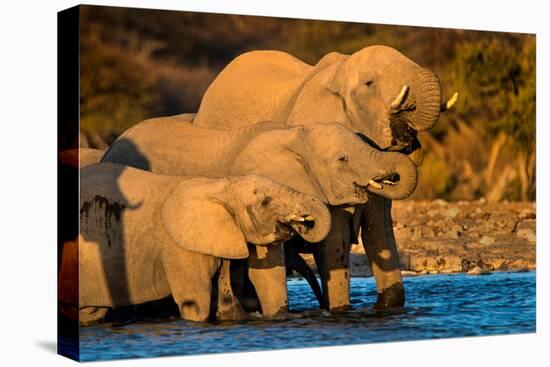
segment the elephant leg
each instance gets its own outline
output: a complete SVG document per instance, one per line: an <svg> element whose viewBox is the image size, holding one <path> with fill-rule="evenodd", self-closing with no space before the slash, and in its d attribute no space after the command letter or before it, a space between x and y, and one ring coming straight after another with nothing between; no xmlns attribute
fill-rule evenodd
<svg viewBox="0 0 550 367"><path fill-rule="evenodd" d="M332 226L327 238L319 245L319 251L316 260L323 287L324 305L331 311L344 311L350 308L350 269L349 271L351 245L350 240L350 213L340 208L331 208Z"/></svg>
<svg viewBox="0 0 550 367"><path fill-rule="evenodd" d="M168 249L163 255L162 261L165 272L173 298L177 305L182 319L193 321L208 321L210 317L213 285L212 284L214 276L219 269L222 261L214 257L179 249L179 248Z"/></svg>
<svg viewBox="0 0 550 367"><path fill-rule="evenodd" d="M220 321L236 321L248 318L248 314L246 313L234 294L231 286L230 267L230 260L222 260L222 264L218 272L217 291L216 319Z"/></svg>
<svg viewBox="0 0 550 367"><path fill-rule="evenodd" d="M284 249L282 244L266 246L249 246L249 268L248 273L259 299L263 315L268 316L273 316L288 311L288 299L285 262L284 257Z"/></svg>
<svg viewBox="0 0 550 367"><path fill-rule="evenodd" d="M402 307L405 301L405 294L401 275L399 258L395 239L393 231L391 212L391 200L375 195L369 195L369 201L365 206L361 223L362 238L363 244L369 263L371 270L376 281L378 293L377 301L374 307L378 309Z"/></svg>
<svg viewBox="0 0 550 367"><path fill-rule="evenodd" d="M84 326L93 325L98 323L102 321L105 317L109 309L110 308L104 307L84 307L79 310L79 321L80 325Z"/></svg>
<svg viewBox="0 0 550 367"><path fill-rule="evenodd" d="M313 291L318 301L321 308L325 308L324 304L323 295L321 288L313 271L306 262L299 254L292 245L287 246L285 243L285 261L287 269L296 270L301 276L305 278L308 283Z"/></svg>
<svg viewBox="0 0 550 367"><path fill-rule="evenodd" d="M248 259L230 260L230 269L231 285L233 293L244 310L249 313L256 312L260 312L260 303L256 292L248 276Z"/></svg>

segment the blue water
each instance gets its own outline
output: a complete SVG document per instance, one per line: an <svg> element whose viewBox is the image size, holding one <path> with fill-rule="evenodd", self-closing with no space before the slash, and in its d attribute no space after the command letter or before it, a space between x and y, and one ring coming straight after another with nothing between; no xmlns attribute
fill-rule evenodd
<svg viewBox="0 0 550 367"><path fill-rule="evenodd" d="M289 279L288 286L291 311L300 314L290 314L286 320L267 321L258 319L238 324L199 324L180 320L119 325L104 325L82 328L80 343L81 360L86 361L146 357L265 350L425 339L536 332L536 272L522 273L496 273L484 276L452 275L430 275L405 278L406 306L403 310L391 312L375 312L370 309L377 298L373 278L352 278L351 282L353 310L342 314L332 315L325 311L318 310L317 303L306 283L300 279Z"/></svg>

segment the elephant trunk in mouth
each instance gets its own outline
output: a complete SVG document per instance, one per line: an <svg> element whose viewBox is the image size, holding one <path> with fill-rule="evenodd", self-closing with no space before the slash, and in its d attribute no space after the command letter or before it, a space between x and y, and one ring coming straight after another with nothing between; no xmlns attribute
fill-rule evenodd
<svg viewBox="0 0 550 367"><path fill-rule="evenodd" d="M441 87L439 79L432 71L423 68L417 72L411 87L411 92L412 102L416 105L415 109L409 112L410 114L407 119L407 124L417 131L421 131L431 129L438 120L441 107Z"/></svg>
<svg viewBox="0 0 550 367"><path fill-rule="evenodd" d="M368 190L381 196L394 200L404 199L413 193L417 185L418 177L416 166L412 160L404 154L396 152L386 152L374 150L370 153L377 168L374 172L375 176L370 178Z"/></svg>
<svg viewBox="0 0 550 367"><path fill-rule="evenodd" d="M303 197L302 199L295 202L301 202L300 207L298 210L303 216L297 220L293 220L290 225L301 237L308 242L315 243L322 241L327 236L331 226L331 218L329 210L324 203L317 199L309 198L305 198L301 193L295 193L295 195Z"/></svg>

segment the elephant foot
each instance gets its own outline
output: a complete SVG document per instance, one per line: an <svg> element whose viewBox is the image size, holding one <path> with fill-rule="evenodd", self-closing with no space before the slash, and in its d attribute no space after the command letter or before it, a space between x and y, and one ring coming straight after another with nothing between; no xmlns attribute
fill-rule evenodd
<svg viewBox="0 0 550 367"><path fill-rule="evenodd" d="M392 308L400 308L404 306L405 300L405 293L404 288L402 283L395 283L388 288L384 289L381 293L378 293L377 301L374 307L374 309L380 310Z"/></svg>
<svg viewBox="0 0 550 367"><path fill-rule="evenodd" d="M263 320L267 320L271 321L272 320L276 320L278 321L291 319L293 318L292 316L293 314L289 312L288 307L282 307L276 312L270 313L268 314L262 313L260 317Z"/></svg>
<svg viewBox="0 0 550 367"><path fill-rule="evenodd" d="M216 291L216 297L213 299L214 303L212 308L216 313L215 318L219 321L240 321L249 318L248 312L247 314L233 292L231 283L230 262L226 260L224 260L219 270L217 281L215 285Z"/></svg>
<svg viewBox="0 0 550 367"><path fill-rule="evenodd" d="M330 312L333 313L342 313L348 311L352 309L350 305L343 305L341 306L335 307L330 309Z"/></svg>
<svg viewBox="0 0 550 367"><path fill-rule="evenodd" d="M180 303L180 315L182 319L189 321L202 322L206 322L210 320L210 308L208 302L199 302L192 300L188 300Z"/></svg>
<svg viewBox="0 0 550 367"><path fill-rule="evenodd" d="M244 310L240 304L236 304L231 307L228 307L222 310L218 310L216 313L216 321L241 321L249 319L250 315L246 312Z"/></svg>
<svg viewBox="0 0 550 367"><path fill-rule="evenodd" d="M101 322L105 317L109 309L105 307L84 307L79 310L79 322L81 326L88 326L97 324Z"/></svg>
<svg viewBox="0 0 550 367"><path fill-rule="evenodd" d="M244 311L240 310L232 310L230 311L226 311L221 313L217 313L216 316L217 321L244 321L250 319L250 315Z"/></svg>
<svg viewBox="0 0 550 367"><path fill-rule="evenodd" d="M261 311L261 307L260 302L257 296L253 295L255 296L244 296L238 297L238 299L244 310L248 313L256 312L260 312Z"/></svg>
<svg viewBox="0 0 550 367"><path fill-rule="evenodd" d="M276 316L281 313L288 312L288 298L286 274L283 245L279 244L275 246L250 246L248 276L259 299L262 314L266 316Z"/></svg>

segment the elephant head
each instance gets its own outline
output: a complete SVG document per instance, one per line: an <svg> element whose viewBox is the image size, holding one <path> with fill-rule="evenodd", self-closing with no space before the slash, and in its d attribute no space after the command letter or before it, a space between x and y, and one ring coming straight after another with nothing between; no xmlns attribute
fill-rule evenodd
<svg viewBox="0 0 550 367"><path fill-rule="evenodd" d="M407 197L416 189L417 179L416 165L406 155L396 152L384 152L373 148L348 128L338 123L322 123L284 129L277 129L260 134L243 150L233 163L231 174L261 174L275 181L284 183L296 190L316 197L331 205L353 205L367 202L369 191L391 199L402 199Z"/></svg>
<svg viewBox="0 0 550 367"><path fill-rule="evenodd" d="M321 201L259 176L243 176L217 180L199 178L200 185L194 185L192 190L184 181L167 199L161 211L162 222L172 239L181 247L187 250L224 258L233 259L245 258L249 256L247 243L263 246L278 243L291 237L296 233L309 242L319 242L326 237L331 226L329 210Z"/></svg>
<svg viewBox="0 0 550 367"><path fill-rule="evenodd" d="M450 108L457 98L457 93L445 104L441 104L442 96L440 81L433 72L418 65L395 49L385 46L369 46L345 58L327 71L333 74L327 81L327 89L340 99L347 118L353 130L362 134L379 149L398 151L409 153L420 146L416 136L418 131L428 130L437 122L440 112Z"/></svg>

